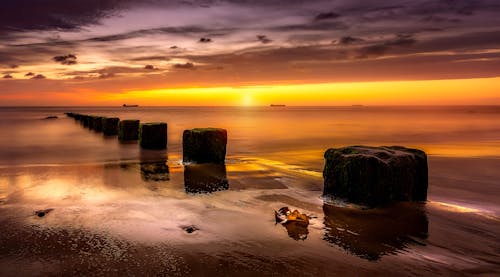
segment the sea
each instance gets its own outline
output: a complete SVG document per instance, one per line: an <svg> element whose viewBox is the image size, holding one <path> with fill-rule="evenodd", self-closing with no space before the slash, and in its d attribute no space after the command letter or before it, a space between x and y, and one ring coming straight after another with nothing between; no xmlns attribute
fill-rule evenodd
<svg viewBox="0 0 500 277"><path fill-rule="evenodd" d="M382 275L419 276L426 275L491 276L500 274L500 106L404 106L270 107L0 107L0 276L47 276L62 275L109 276L138 275L193 276L282 276ZM429 191L426 203L397 203L371 210L323 196L323 155L326 150L351 145L389 146L398 145L424 150L429 157ZM192 177L194 169L182 163L182 134L184 130L199 127L226 128L228 135L226 164L221 167L200 169L207 176L204 180L226 180L220 189L198 193L188 189L187 180L199 180L199 176ZM67 112L138 120L142 123L167 122L168 141L166 150L144 150L137 141L121 142L115 136L107 136L82 126L80 122L66 116ZM275 212L286 206L310 217L308 226L276 223Z"/></svg>

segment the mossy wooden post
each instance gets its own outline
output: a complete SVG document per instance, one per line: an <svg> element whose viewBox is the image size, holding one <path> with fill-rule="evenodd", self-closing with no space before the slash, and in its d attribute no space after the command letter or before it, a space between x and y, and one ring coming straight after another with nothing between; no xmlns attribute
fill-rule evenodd
<svg viewBox="0 0 500 277"><path fill-rule="evenodd" d="M227 132L225 129L217 128L194 128L196 129L186 130L183 133L183 162L188 163L209 163L224 164L225 160L227 140Z"/></svg>
<svg viewBox="0 0 500 277"><path fill-rule="evenodd" d="M118 129L118 139L122 141L133 140L138 140L139 136L139 127L140 121L138 120L122 120L119 122Z"/></svg>
<svg viewBox="0 0 500 277"><path fill-rule="evenodd" d="M324 195L331 195L355 203L372 207L392 201L423 201L427 200L428 176L427 158L425 152L417 149L412 149L399 146L384 147L352 146L336 149L328 149L325 153L325 165L323 173L324 181Z"/></svg>
<svg viewBox="0 0 500 277"><path fill-rule="evenodd" d="M93 130L96 132L102 132L102 118L104 117L98 116L94 116L93 119Z"/></svg>
<svg viewBox="0 0 500 277"><path fill-rule="evenodd" d="M103 117L102 120L102 127L103 135L108 136L110 136L117 135L118 131L118 124L120 120L116 117Z"/></svg>
<svg viewBox="0 0 500 277"><path fill-rule="evenodd" d="M81 114L76 113L74 116L74 118L76 121L80 121L81 119Z"/></svg>
<svg viewBox="0 0 500 277"><path fill-rule="evenodd" d="M146 123L140 124L140 134L139 138L141 147L147 149L165 149L167 146L167 123L161 122L156 123Z"/></svg>

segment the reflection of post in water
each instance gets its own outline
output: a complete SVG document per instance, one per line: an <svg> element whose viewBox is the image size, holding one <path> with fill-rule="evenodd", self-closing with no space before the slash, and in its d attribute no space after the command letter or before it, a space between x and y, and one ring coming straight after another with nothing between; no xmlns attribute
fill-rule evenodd
<svg viewBox="0 0 500 277"><path fill-rule="evenodd" d="M308 229L308 222L296 221L290 221L283 224L283 225L286 229L289 236L295 240L303 240L307 239L307 235L309 234Z"/></svg>
<svg viewBox="0 0 500 277"><path fill-rule="evenodd" d="M141 150L141 163L140 161L141 176L144 181L169 181L169 168L167 164L167 156L165 151L151 150Z"/></svg>
<svg viewBox="0 0 500 277"><path fill-rule="evenodd" d="M324 240L337 245L343 248L354 255L370 260L375 260L379 259L384 255L396 254L401 250L405 249L410 243L421 244L418 239L426 239L428 232L428 221L423 204L414 203L399 203L390 207L365 210L338 207L326 204L323 205L325 230Z"/></svg>
<svg viewBox="0 0 500 277"><path fill-rule="evenodd" d="M205 164L192 164L184 166L184 175L185 191L189 193L204 193L211 192L228 189L229 186L227 177L226 168L225 164L203 163Z"/></svg>

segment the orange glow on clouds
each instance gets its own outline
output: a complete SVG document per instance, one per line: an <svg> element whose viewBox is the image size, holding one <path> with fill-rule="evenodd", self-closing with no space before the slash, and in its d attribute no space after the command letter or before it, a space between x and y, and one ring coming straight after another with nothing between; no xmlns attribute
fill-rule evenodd
<svg viewBox="0 0 500 277"><path fill-rule="evenodd" d="M256 106L273 104L300 105L350 105L354 104L373 105L435 105L500 104L500 77L493 78L447 80L374 82L305 84L289 85L252 86L232 87L227 86L221 87L171 88L147 90L137 90L114 94L110 93L103 93L96 96L96 102L109 104L136 103L143 105L166 105L181 106L185 105L216 106Z"/></svg>

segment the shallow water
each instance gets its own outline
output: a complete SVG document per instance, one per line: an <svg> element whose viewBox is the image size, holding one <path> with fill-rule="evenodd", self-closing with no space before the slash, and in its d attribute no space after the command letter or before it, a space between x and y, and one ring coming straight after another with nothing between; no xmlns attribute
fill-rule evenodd
<svg viewBox="0 0 500 277"><path fill-rule="evenodd" d="M0 108L0 242L0 276L68 274L87 275L159 274L168 275L265 275L320 276L336 274L379 275L435 275L500 274L500 211L498 203L500 172L500 109L496 107L412 108L369 108L85 108ZM429 153L429 202L400 204L368 211L350 207L340 207L322 199L322 154L326 148L353 144L388 145L398 144L422 148ZM117 116L121 118L168 122L168 151L143 151L134 143L121 144L115 137L107 138L86 129L61 113L66 111ZM204 126L226 127L229 135L227 162L224 168L185 169L181 162L181 135L183 129ZM312 216L307 227L275 224L273 211L286 205ZM227 178L227 186L213 193L194 194L184 185L187 177L191 182L207 172L216 180ZM43 217L36 216L35 211L53 208ZM198 229L190 234L184 230L191 225ZM56 120L41 120L49 115L58 115Z"/></svg>

